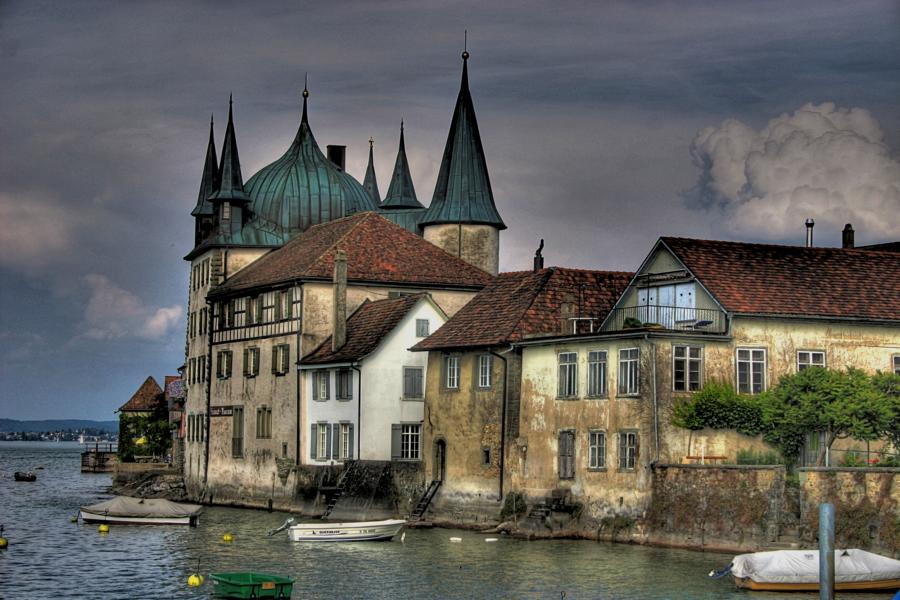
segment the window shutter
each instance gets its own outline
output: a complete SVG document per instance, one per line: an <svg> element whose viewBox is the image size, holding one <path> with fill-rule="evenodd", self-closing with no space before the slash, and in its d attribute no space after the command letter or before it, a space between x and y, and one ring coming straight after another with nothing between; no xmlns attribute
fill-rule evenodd
<svg viewBox="0 0 900 600"><path fill-rule="evenodd" d="M391 456L392 460L398 460L401 456L401 425L397 424L391 424Z"/></svg>
<svg viewBox="0 0 900 600"><path fill-rule="evenodd" d="M311 424L310 449L310 459L317 459L317 438L318 428L317 424Z"/></svg>
<svg viewBox="0 0 900 600"><path fill-rule="evenodd" d="M355 439L354 428L354 424L350 423L348 426L349 430L348 456L348 458L353 459L355 456L354 451Z"/></svg>
<svg viewBox="0 0 900 600"><path fill-rule="evenodd" d="M273 374L277 373L278 367L278 346L274 346L272 350L271 370Z"/></svg>
<svg viewBox="0 0 900 600"><path fill-rule="evenodd" d="M281 359L282 357L281 373L287 373L289 369L289 350L290 346L286 345L282 345L282 352Z"/></svg>
<svg viewBox="0 0 900 600"><path fill-rule="evenodd" d="M310 376L312 384L312 396L313 400L319 400L318 389L318 382L319 372L315 371L310 372Z"/></svg>
<svg viewBox="0 0 900 600"><path fill-rule="evenodd" d="M232 368L233 364L232 365L233 353L229 350L226 355L226 372L227 376L230 376L232 372Z"/></svg>
<svg viewBox="0 0 900 600"><path fill-rule="evenodd" d="M326 424L324 426L326 429L326 445L325 443L326 451L326 455L322 458L334 458L331 456L332 442L332 431L331 427Z"/></svg>
<svg viewBox="0 0 900 600"><path fill-rule="evenodd" d="M341 427L339 423L332 424L332 458L336 459L340 459L340 435Z"/></svg>
<svg viewBox="0 0 900 600"><path fill-rule="evenodd" d="M250 374L249 361L249 356L250 352L249 349L244 349L243 354L243 374L245 377Z"/></svg>
<svg viewBox="0 0 900 600"><path fill-rule="evenodd" d="M634 434L635 446L634 455L635 469L638 465L638 460L640 449L640 439L637 433Z"/></svg>
<svg viewBox="0 0 900 600"><path fill-rule="evenodd" d="M619 432L618 436L619 446L618 450L619 460L618 459L620 469L625 469L627 465L627 435Z"/></svg>
<svg viewBox="0 0 900 600"><path fill-rule="evenodd" d="M331 396L330 391L330 387L331 375L330 371L324 371L323 376L325 379L325 395L324 399L328 400Z"/></svg>
<svg viewBox="0 0 900 600"><path fill-rule="evenodd" d="M414 390L416 397L424 397L423 384L423 369L415 369L414 372Z"/></svg>
<svg viewBox="0 0 900 600"><path fill-rule="evenodd" d="M565 461L565 436L563 431L558 434L558 474L560 478L564 477Z"/></svg>

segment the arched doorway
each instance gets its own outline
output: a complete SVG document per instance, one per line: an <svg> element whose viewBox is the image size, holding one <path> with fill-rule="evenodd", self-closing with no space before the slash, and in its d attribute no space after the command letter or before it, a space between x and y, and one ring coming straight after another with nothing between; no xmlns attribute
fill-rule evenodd
<svg viewBox="0 0 900 600"><path fill-rule="evenodd" d="M434 443L433 480L441 481L445 481L446 473L446 442L442 439L437 439Z"/></svg>

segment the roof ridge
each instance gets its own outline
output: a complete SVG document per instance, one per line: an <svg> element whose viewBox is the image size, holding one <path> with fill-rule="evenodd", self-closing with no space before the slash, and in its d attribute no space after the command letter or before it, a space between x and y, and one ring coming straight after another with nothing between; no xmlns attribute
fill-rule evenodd
<svg viewBox="0 0 900 600"><path fill-rule="evenodd" d="M804 251L839 251L856 250L864 252L874 252L895 255L895 252L880 250L871 250L865 247L846 248L835 246L813 246L782 244L778 244L763 242L753 242L729 240L698 238L676 236L662 236L658 239L662 241L675 240L689 242L699 242L712 243L770 248L788 249Z"/></svg>

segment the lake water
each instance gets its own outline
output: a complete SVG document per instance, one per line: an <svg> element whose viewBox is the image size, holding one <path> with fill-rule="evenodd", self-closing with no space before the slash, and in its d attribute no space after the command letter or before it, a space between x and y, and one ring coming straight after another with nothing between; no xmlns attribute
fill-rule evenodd
<svg viewBox="0 0 900 600"><path fill-rule="evenodd" d="M0 522L10 543L8 549L0 552L0 599L77 598L101 599L210 598L213 586L209 580L200 588L187 588L187 577L198 567L205 576L216 571L259 570L295 577L293 598L452 599L504 598L545 599L674 599L813 600L818 594L763 594L736 590L731 579L709 580L705 574L730 563L731 555L582 541L561 540L528 542L501 537L497 543L486 543L484 534L442 529L408 530L404 542L381 543L291 544L284 533L267 539L265 531L278 525L288 516L283 513L213 507L205 509L199 527L157 526L112 526L109 535L98 534L96 525L69 523L79 506L106 499L111 476L104 474L80 474L78 444L0 442ZM37 483L14 482L13 471L40 467ZM855 594L854 600L890 599L892 594ZM232 544L221 541L225 532L235 536ZM462 543L450 543L450 537L462 537Z"/></svg>

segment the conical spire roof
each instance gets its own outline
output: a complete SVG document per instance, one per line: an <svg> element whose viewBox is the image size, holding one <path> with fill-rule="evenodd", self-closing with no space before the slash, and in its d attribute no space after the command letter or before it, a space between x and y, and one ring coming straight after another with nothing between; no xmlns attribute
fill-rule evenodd
<svg viewBox="0 0 900 600"><path fill-rule="evenodd" d="M425 208L417 199L405 150L404 129L402 121L401 123L399 148L388 192L381 207L386 208Z"/></svg>
<svg viewBox="0 0 900 600"><path fill-rule="evenodd" d="M363 186L369 194L376 206L381 203L380 193L378 187L374 166L373 149L374 141L371 137L368 144L370 144L367 169L364 177Z"/></svg>
<svg viewBox="0 0 900 600"><path fill-rule="evenodd" d="M219 190L219 177L218 164L214 139L213 120L211 116L208 146L200 186L197 203L191 214L192 216L209 215L214 214L214 207L209 201L210 196Z"/></svg>
<svg viewBox="0 0 900 600"><path fill-rule="evenodd" d="M468 52L464 52L461 86L454 111L432 201L420 222L421 226L446 223L460 223L487 224L502 229L506 227L495 207L485 158L468 83L467 68Z"/></svg>
<svg viewBox="0 0 900 600"><path fill-rule="evenodd" d="M220 182L219 189L210 199L216 201L249 202L250 198L244 190L239 157L233 121L232 106L232 100L230 96L229 105L228 122L225 135L219 171Z"/></svg>

